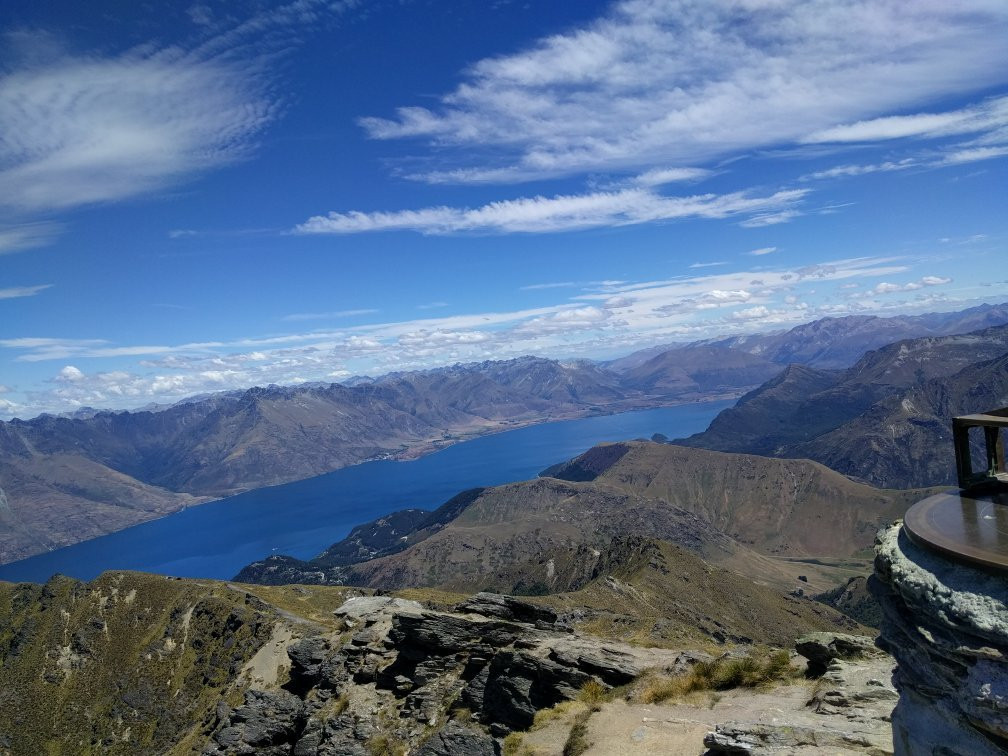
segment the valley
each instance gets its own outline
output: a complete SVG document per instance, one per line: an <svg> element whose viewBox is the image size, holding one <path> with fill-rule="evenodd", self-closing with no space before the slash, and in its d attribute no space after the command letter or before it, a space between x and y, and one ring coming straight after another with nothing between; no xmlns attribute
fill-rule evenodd
<svg viewBox="0 0 1008 756"><path fill-rule="evenodd" d="M55 550L224 497L317 476L375 459L414 459L469 439L544 422L622 413L652 407L671 407L743 396L737 407L681 443L716 450L812 458L854 477L885 487L925 486L949 482L948 463L924 458L943 442L941 424L914 423L914 440L881 435L861 447L854 440L868 432L856 422L863 413L894 414L872 419L875 428L895 424L901 406L921 404L923 414L968 408L970 383L989 387L993 404L1003 375L998 363L973 366L1008 351L1008 305L987 305L959 312L885 318L860 316L819 320L784 332L656 347L603 363L526 357L297 387L272 386L205 396L143 411L80 411L71 416L0 422L0 564ZM861 356L858 345L869 348L896 336L915 336ZM887 443L901 447L911 440L911 456L902 459ZM982 325L968 335L946 335Z"/></svg>

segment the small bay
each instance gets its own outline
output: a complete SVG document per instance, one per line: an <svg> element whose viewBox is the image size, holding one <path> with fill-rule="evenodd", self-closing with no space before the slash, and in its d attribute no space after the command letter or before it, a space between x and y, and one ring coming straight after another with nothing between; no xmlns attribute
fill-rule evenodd
<svg viewBox="0 0 1008 756"><path fill-rule="evenodd" d="M321 476L249 492L198 506L117 532L0 567L0 580L43 582L56 572L88 581L105 570L128 569L184 577L229 579L247 564L277 552L308 559L347 535L352 527L397 510L414 507L432 510L463 489L529 479L550 465L571 458L598 443L653 436L657 432L673 439L704 430L716 414L735 402L715 401L540 424L466 441L412 461L374 461L346 468Z"/></svg>

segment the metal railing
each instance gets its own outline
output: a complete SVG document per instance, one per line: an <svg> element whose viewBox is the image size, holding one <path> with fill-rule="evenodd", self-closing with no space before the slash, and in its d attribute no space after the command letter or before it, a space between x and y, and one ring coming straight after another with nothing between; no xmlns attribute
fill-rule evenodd
<svg viewBox="0 0 1008 756"><path fill-rule="evenodd" d="M1008 472L1005 468L1005 451L1001 430L1008 427L1008 406L983 413L967 415L953 418L952 424L958 482L961 489L966 490L1008 483ZM975 427L983 428L984 433L986 470L973 470L970 446L969 430Z"/></svg>

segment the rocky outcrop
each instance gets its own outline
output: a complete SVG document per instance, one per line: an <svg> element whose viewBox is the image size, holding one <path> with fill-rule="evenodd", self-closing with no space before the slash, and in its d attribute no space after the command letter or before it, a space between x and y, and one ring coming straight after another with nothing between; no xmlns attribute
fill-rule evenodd
<svg viewBox="0 0 1008 756"><path fill-rule="evenodd" d="M851 754L891 754L890 716L898 695L888 682L893 666L891 658L874 646L871 638L833 633L812 633L796 640L795 648L807 661L808 676L817 679L804 711L771 720L733 721L720 724L703 739L710 754L740 754L815 753L827 748L830 753Z"/></svg>
<svg viewBox="0 0 1008 756"><path fill-rule="evenodd" d="M576 697L590 680L609 688L632 680L648 668L672 669L683 663L679 653L606 642L574 633L553 611L507 596L481 593L459 604L452 612L424 610L418 602L383 596L350 597L335 613L345 630L337 636L312 635L288 644L286 651L290 661L289 680L280 691L248 690L243 705L233 710L223 705L218 709L212 744L204 750L205 756L229 754L292 754L306 756L384 752L399 743L427 756L498 756L503 735L530 727L536 711Z"/></svg>
<svg viewBox="0 0 1008 756"><path fill-rule="evenodd" d="M899 524L880 531L876 541L875 575L871 587L885 611L879 643L897 659L898 665L893 680L901 696L893 714L894 745L896 754L977 754L1008 753L1008 582L1003 574L994 574L953 562L913 543Z"/></svg>

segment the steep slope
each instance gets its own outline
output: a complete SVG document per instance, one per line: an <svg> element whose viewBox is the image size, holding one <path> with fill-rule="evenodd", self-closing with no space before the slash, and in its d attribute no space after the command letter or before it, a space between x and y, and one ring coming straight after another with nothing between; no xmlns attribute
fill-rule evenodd
<svg viewBox="0 0 1008 756"><path fill-rule="evenodd" d="M653 640L656 633L667 643L687 643L708 638L719 642L787 644L798 626L829 630L857 631L857 626L824 605L756 584L738 573L712 566L686 548L664 541L631 537L615 540L606 552L595 577L577 591L542 597L540 601L560 611L578 610L586 616L584 626L601 635L640 642Z"/></svg>
<svg viewBox="0 0 1008 756"><path fill-rule="evenodd" d="M968 333L898 342L868 353L841 375L793 367L742 398L735 406L719 414L705 432L675 442L695 447L789 457L806 456L855 475L858 468L847 463L843 457L845 450L854 455L865 455L867 447L858 445L864 434L878 434L883 426L878 424L888 410L872 411L877 403L892 399L936 379L946 378L973 364L995 358L1008 350L1008 325ZM864 478L893 488L948 483L948 476L911 475L906 468L904 473ZM962 401L963 411L982 411L978 396L972 401ZM841 427L864 415L856 431L838 431ZM912 420L911 413L905 413L903 420ZM830 453L826 447L835 447L836 453ZM951 414L942 421L947 425Z"/></svg>
<svg viewBox="0 0 1008 756"><path fill-rule="evenodd" d="M389 589L420 585L456 590L492 589L530 594L577 590L597 575L613 539L632 536L664 540L681 546L706 561L772 585L793 588L795 574L770 557L847 557L869 549L877 527L899 516L927 491L884 491L857 483L814 462L721 453L647 442L599 445L567 464L551 468L549 477L469 492L452 500L411 531L397 530L398 540L355 563L329 556L359 553L359 533L385 533L390 517L360 527L317 559L303 561L276 554L241 570L236 580L273 584L294 582L361 585Z"/></svg>
<svg viewBox="0 0 1008 756"><path fill-rule="evenodd" d="M800 459L778 459L750 455L722 453L647 442L629 442L618 444L627 450L593 480L594 485L625 493L660 500L694 513L728 536L760 553L791 556L847 556L870 547L875 531L883 524L902 515L910 505L928 492L884 490L854 482L816 462Z"/></svg>
<svg viewBox="0 0 1008 756"><path fill-rule="evenodd" d="M163 577L128 573L109 573L88 584L57 576L43 586L0 583L0 673L4 682L0 697L0 734L9 753L119 754L187 752L186 741L202 742L201 731L214 723L216 704L230 692L240 694L242 669L270 639L276 619L275 609L225 585L167 580Z"/></svg>
<svg viewBox="0 0 1008 756"><path fill-rule="evenodd" d="M623 494L586 483L572 483L551 479L538 479L486 489L445 526L403 551L345 567L325 569L325 582L392 589L421 585L464 591L490 586L512 592L519 581L535 592L567 590L584 583L600 553L616 535L640 535L673 541L716 563L733 564L748 561L735 543L694 514L661 501ZM249 579L270 562L266 560L243 570L238 579ZM311 562L316 571L323 566Z"/></svg>
<svg viewBox="0 0 1008 756"><path fill-rule="evenodd" d="M901 486L950 485L956 482L955 463L951 450L951 417L1008 405L1008 353L994 359L969 366L954 375L934 379L877 403L864 413L835 429L808 442L790 447L789 453L813 458L845 474L875 485Z"/></svg>
<svg viewBox="0 0 1008 756"><path fill-rule="evenodd" d="M743 396L734 406L719 413L704 432L676 442L687 445L728 452L741 451L756 454L772 454L778 449L799 439L811 438L836 426L837 408L815 401L815 397L835 386L842 377L841 372L820 370L793 364L757 389ZM848 415L841 410L840 418L845 419Z"/></svg>

